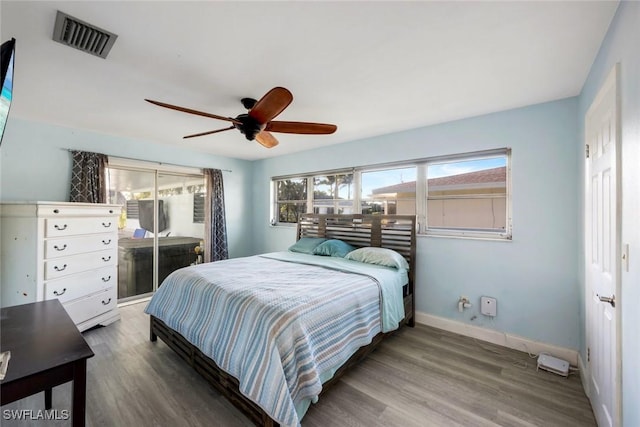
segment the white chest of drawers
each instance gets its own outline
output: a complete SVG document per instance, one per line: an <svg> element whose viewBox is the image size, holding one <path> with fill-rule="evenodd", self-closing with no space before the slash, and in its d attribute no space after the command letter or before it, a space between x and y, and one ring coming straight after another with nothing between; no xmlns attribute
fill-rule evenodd
<svg viewBox="0 0 640 427"><path fill-rule="evenodd" d="M99 324L104 325L111 323L120 317L117 306L117 281L118 239L117 228L121 205L53 202L34 202L30 203L0 203L1 230L0 265L0 305L4 307L49 299L58 298L81 331Z"/></svg>

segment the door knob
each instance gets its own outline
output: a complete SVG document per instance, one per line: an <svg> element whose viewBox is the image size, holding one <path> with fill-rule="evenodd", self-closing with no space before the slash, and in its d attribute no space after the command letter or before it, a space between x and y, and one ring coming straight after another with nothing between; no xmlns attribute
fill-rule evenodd
<svg viewBox="0 0 640 427"><path fill-rule="evenodd" d="M611 297L605 297L598 295L598 297L601 302L605 302L611 304L611 306L615 308L615 295L614 295Z"/></svg>

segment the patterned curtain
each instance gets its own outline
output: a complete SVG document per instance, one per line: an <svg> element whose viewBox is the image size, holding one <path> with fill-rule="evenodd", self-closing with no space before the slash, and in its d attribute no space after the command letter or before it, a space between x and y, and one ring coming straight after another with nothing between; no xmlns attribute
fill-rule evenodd
<svg viewBox="0 0 640 427"><path fill-rule="evenodd" d="M107 156L103 154L80 151L71 151L73 159L70 193L70 201L75 202L98 203L106 203L106 187L105 170L107 163Z"/></svg>
<svg viewBox="0 0 640 427"><path fill-rule="evenodd" d="M204 169L206 189L205 196L205 242L204 261L209 262L228 259L228 251L226 227L224 196L223 179L222 172L217 169Z"/></svg>

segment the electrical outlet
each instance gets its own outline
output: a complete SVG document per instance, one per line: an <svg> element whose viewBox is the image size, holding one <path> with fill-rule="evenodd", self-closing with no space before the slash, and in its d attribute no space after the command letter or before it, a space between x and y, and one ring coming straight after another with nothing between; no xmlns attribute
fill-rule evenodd
<svg viewBox="0 0 640 427"><path fill-rule="evenodd" d="M497 315L497 300L491 297L481 296L481 313L484 315L494 317Z"/></svg>
<svg viewBox="0 0 640 427"><path fill-rule="evenodd" d="M460 296L458 302L458 310L459 312L463 312L465 308L469 308L471 306L469 298L466 296Z"/></svg>

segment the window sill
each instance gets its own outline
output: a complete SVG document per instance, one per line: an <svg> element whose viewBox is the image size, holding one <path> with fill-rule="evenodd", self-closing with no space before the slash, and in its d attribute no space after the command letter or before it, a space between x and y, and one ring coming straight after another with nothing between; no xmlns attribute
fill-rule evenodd
<svg viewBox="0 0 640 427"><path fill-rule="evenodd" d="M502 242L513 242L512 236L507 237L487 236L472 236L441 234L429 234L421 233L416 235L416 237L421 238L443 238L448 239L471 240L487 241Z"/></svg>
<svg viewBox="0 0 640 427"><path fill-rule="evenodd" d="M284 229L291 228L297 228L297 223L290 223L292 224L283 223L281 224L279 223L275 224L269 224L269 227L272 228L286 228Z"/></svg>

